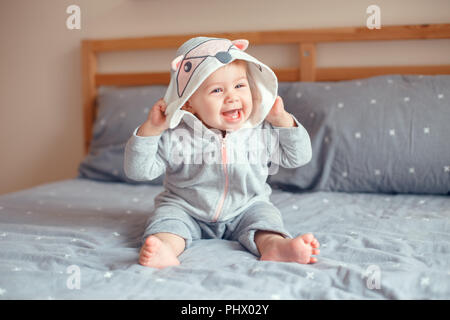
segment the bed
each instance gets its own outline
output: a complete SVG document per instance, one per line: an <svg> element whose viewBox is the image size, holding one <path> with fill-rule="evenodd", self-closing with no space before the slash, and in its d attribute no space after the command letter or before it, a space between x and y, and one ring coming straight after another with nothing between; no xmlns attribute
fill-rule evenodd
<svg viewBox="0 0 450 320"><path fill-rule="evenodd" d="M261 261L236 242L219 239L199 240L179 256L182 265L161 270L143 267L137 263L145 223L154 206L153 198L163 190L163 176L148 182L135 182L125 176L123 170L123 149L129 136L147 114L154 101L163 96L169 77L167 73L101 74L96 71L98 54L107 51L174 48L193 35L123 39L83 40L82 45L86 157L81 164L77 178L50 183L0 196L0 299L152 299L225 300L374 299L450 299L450 125L450 65L326 68L316 68L316 45L323 42L423 39L450 39L450 24L441 25L395 26L380 29L348 28L216 34L207 35L236 39L245 38L252 44L299 44L299 68L274 70L279 79L279 91L289 112L293 113L310 133L313 149L313 160L304 167L293 169L281 168L267 179L272 188L271 200L280 210L288 230L294 235L312 232L321 243L321 253L317 263L306 265Z"/></svg>

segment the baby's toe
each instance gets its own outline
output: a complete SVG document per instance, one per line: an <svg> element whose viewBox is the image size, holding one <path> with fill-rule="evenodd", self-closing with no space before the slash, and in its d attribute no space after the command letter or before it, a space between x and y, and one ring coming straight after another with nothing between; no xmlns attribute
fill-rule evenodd
<svg viewBox="0 0 450 320"><path fill-rule="evenodd" d="M312 247L315 248L319 248L320 246L320 244L316 238L314 238L311 242Z"/></svg>
<svg viewBox="0 0 450 320"><path fill-rule="evenodd" d="M308 234L304 234L302 237L303 241L307 244L309 244L315 239L313 235L310 233L306 233Z"/></svg>
<svg viewBox="0 0 450 320"><path fill-rule="evenodd" d="M141 252L139 256L139 262L142 264L147 264L150 259L150 257L146 252L142 251Z"/></svg>
<svg viewBox="0 0 450 320"><path fill-rule="evenodd" d="M309 263L316 263L317 262L317 258L313 257L311 257Z"/></svg>
<svg viewBox="0 0 450 320"><path fill-rule="evenodd" d="M320 250L318 249L312 249L312 254L315 255L319 255L320 254Z"/></svg>
<svg viewBox="0 0 450 320"><path fill-rule="evenodd" d="M157 237L153 236L150 236L145 240L144 249L145 250L149 252L153 252L158 251L159 247L161 246L161 242Z"/></svg>

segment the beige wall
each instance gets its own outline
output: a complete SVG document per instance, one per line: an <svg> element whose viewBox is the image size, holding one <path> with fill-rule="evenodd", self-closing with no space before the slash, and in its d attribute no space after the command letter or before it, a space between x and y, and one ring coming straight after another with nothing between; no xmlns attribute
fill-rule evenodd
<svg viewBox="0 0 450 320"><path fill-rule="evenodd" d="M49 182L76 177L78 164L83 157L80 63L79 47L81 38L120 37L188 33L352 26L364 26L366 19L366 8L371 4L380 5L382 25L437 23L450 23L450 0L339 0L279 0L275 1L255 0L228 0L224 1L202 0L0 0L0 194L18 190ZM319 47L318 66L357 64L364 65L391 64L420 64L432 62L450 64L450 40L430 40L425 44L410 40L401 45L385 42L370 44L324 44ZM150 61L147 53L129 54L105 54L100 58L100 71L135 70L165 70L172 54L162 51ZM272 47L248 49L262 60L272 66L288 66L296 61L295 51L288 47L284 49L287 59L280 60ZM81 6L81 30L67 30L65 23L67 15L65 11L71 3ZM405 54L413 55L405 62Z"/></svg>

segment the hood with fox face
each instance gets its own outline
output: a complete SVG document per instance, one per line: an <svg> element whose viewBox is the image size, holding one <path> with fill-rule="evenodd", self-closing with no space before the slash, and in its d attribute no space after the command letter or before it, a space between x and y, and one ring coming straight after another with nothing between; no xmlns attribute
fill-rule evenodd
<svg viewBox="0 0 450 320"><path fill-rule="evenodd" d="M171 79L164 98L167 105L165 113L171 130L176 127L184 117L192 117L198 119L189 112L181 109L184 104L190 97L211 74L221 67L230 63L235 60L243 60L247 62L247 75L253 99L253 110L243 127L255 127L264 120L274 103L277 96L278 82L274 72L267 66L244 51L248 48L249 41L242 39L233 41L221 38L197 37L185 42L178 50L175 58L171 64Z"/></svg>

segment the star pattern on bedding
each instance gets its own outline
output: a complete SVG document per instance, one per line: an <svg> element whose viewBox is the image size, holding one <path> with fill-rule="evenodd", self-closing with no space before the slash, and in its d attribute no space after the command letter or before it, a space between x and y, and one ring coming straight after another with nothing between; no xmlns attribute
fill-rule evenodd
<svg viewBox="0 0 450 320"><path fill-rule="evenodd" d="M430 277L426 276L420 277L419 275L418 279L419 281L418 285L425 289L425 288L429 287L432 281L431 281ZM389 136L401 138L401 131L397 132L395 128L387 128ZM420 131L418 132L422 131L424 136L432 134L431 133L432 128L428 127L420 126L416 128ZM449 165L439 167L439 170L441 170L445 173L450 173L450 162ZM306 272L305 278L309 280L313 280L315 276L314 272ZM37 208L34 212L30 210L26 212L22 211L22 216L24 213L29 216L33 214L37 214L41 212ZM405 170L411 174L416 174L416 167L406 167ZM273 293L270 297L275 300L281 299L281 295L277 293ZM421 200L419 201L414 201L413 205L425 205L427 200ZM365 132L355 132L355 138L360 140ZM344 109L344 102L339 102L333 106L340 109ZM10 266L8 270L15 272L23 271L18 267L14 267ZM0 288L0 296L6 295L8 288ZM113 273L108 271L102 276L105 278L111 278L113 275ZM130 197L131 201L137 204L141 201L136 196L134 199ZM411 97L403 97L403 102L411 102ZM375 175L381 175L381 169L377 169L373 171ZM396 263L391 266L395 268L399 268L403 265L399 263ZM444 95L442 93L438 93L437 96L438 99L444 99ZM55 197L57 194L57 192L49 192L48 196ZM158 282L164 282L166 279L158 278L153 281ZM421 220L429 223L430 219L426 217L421 218ZM5 232L0 233L0 237L6 237L9 235ZM342 177L347 177L349 173L346 171L342 172ZM110 232L114 236L120 236L119 232L112 232L112 229ZM47 202L43 200L39 200L38 203L40 206ZM261 271L259 268L255 268L251 271L254 273ZM66 206L68 209L73 208L73 204L69 203ZM298 205L292 205L292 209L296 210L299 208ZM347 264L341 262L340 267L347 267ZM327 136L324 138L325 142L330 142L329 138ZM328 199L322 199L323 203L329 203ZM41 240L43 236L36 236L36 240ZM67 259L72 256L67 253L64 257ZM371 104L376 104L376 100L372 98ZM126 213L131 215L132 211L131 210L127 210ZM98 212L104 209L101 207L97 207ZM405 239L397 238L396 241L404 241ZM350 234L358 235L356 232L351 231ZM297 96L299 98L303 97L300 92ZM326 244L321 244L322 249L326 247ZM85 191L90 193L91 191L88 187ZM312 113L311 112L312 119L316 114ZM74 237L71 241L75 242L77 241ZM404 219L410 219L413 217L409 216ZM4 207L0 206L0 210L4 210ZM386 201L390 201L390 199L386 197ZM450 270L446 273L450 276ZM354 264L350 264L350 266L354 267ZM76 246L76 243L70 246ZM434 134L437 130L433 131ZM372 103L372 99L375 102ZM347 110L348 105L346 105ZM383 132L386 134L386 131ZM417 255L418 257L421 255Z"/></svg>
<svg viewBox="0 0 450 320"><path fill-rule="evenodd" d="M368 139L363 139L365 133L362 131L356 131L353 133L355 139L363 141ZM387 128L388 135L393 138L397 137L398 133L396 128ZM432 128L428 126L423 126L422 131L424 136L431 136ZM413 101L413 98L408 95L398 98L404 103L409 103ZM376 168L371 170L375 176L381 176L385 174L380 168ZM405 169L409 174L413 175L417 173L417 167L409 167ZM334 105L339 109L344 109L345 103L344 101L338 101ZM376 105L379 101L374 97L372 97L367 100L370 105ZM344 171L340 173L342 178L348 178L352 172ZM444 93L438 92L435 97L440 100L445 98ZM297 91L295 94L298 99L302 98L304 95L302 91ZM450 166L443 166L444 172L450 172ZM386 80L388 84L393 84L395 80L387 78ZM330 142L330 138L325 135L324 140L325 144ZM355 84L358 86L362 86L364 82L360 81L356 81ZM327 90L331 90L332 86L327 85L322 86ZM310 118L314 118L317 115L313 112L309 113ZM417 78L421 80L424 76L422 75L418 75Z"/></svg>
<svg viewBox="0 0 450 320"><path fill-rule="evenodd" d="M99 125L101 126L105 126L107 122L106 119L102 118L101 120L100 118Z"/></svg>
<svg viewBox="0 0 450 320"><path fill-rule="evenodd" d="M255 274L260 272L263 271L259 268L254 268L251 270L251 274Z"/></svg>
<svg viewBox="0 0 450 320"><path fill-rule="evenodd" d="M418 278L418 286L424 290L429 290L432 286L432 279L426 274ZM303 276L306 281L315 281L310 284L312 285L317 284L316 271L306 271ZM342 268L349 268L351 269L356 265L352 263L348 264L343 262L338 262L337 265ZM114 275L112 271L103 272L103 278L108 279L112 278ZM264 271L264 268L256 267L251 270L251 274L256 274ZM396 262L392 262L390 267L397 269L402 268L403 264ZM23 272L22 268L13 265L9 270L13 272ZM275 293L270 295L270 299L277 300L281 299L281 294ZM4 288L0 288L0 296L6 297L8 288L2 287ZM419 199L416 201L416 205L423 205L427 204L427 199ZM167 280L160 278L153 279L157 284ZM291 209L298 209L300 205L296 204L292 204ZM353 236L359 236L357 232L351 231L348 233ZM427 222L431 220L423 216L422 221ZM322 243L321 245L322 249L327 247L327 243ZM328 203L328 198L322 198L323 203ZM53 299L54 296L48 295L43 298ZM8 233L2 232L0 236L6 237ZM117 236L121 235L117 232L112 232L112 235ZM45 237L38 235L35 239L41 239ZM399 241L403 241L404 239L399 238L393 240ZM68 258L71 256L67 253L64 258ZM425 258L425 254L419 255L417 257L421 256ZM386 198L383 200L391 200L391 198ZM448 275L450 275L450 271L446 271ZM65 274L61 270L60 274ZM72 238L72 242L74 240L77 238ZM129 199L132 201L133 197ZM65 207L65 204L61 205ZM25 212L21 214L25 215Z"/></svg>
<svg viewBox="0 0 450 320"><path fill-rule="evenodd" d="M420 283L422 287L424 287L429 286L430 282L430 279L427 277L423 277L420 279Z"/></svg>
<svg viewBox="0 0 450 320"><path fill-rule="evenodd" d="M113 273L109 271L103 274L104 278L111 278L113 275Z"/></svg>

